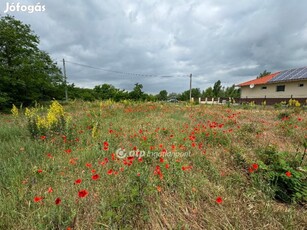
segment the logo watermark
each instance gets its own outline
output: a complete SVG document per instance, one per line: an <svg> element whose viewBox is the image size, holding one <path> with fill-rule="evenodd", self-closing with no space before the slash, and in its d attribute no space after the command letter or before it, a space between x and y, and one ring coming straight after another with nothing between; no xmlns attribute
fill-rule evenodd
<svg viewBox="0 0 307 230"><path fill-rule="evenodd" d="M164 152L166 153L148 151L138 150L127 151L124 149L120 148L116 150L116 157L120 159L122 159L128 157L136 157L141 158L145 157L158 158L163 156L165 158L179 158L188 157L192 154L189 152Z"/></svg>
<svg viewBox="0 0 307 230"><path fill-rule="evenodd" d="M11 3L7 2L6 4L6 8L4 12L4 13L13 12L26 12L32 14L30 13L39 12L44 12L46 9L45 5L41 5L39 2L34 5L28 5L22 4L19 2L15 3Z"/></svg>

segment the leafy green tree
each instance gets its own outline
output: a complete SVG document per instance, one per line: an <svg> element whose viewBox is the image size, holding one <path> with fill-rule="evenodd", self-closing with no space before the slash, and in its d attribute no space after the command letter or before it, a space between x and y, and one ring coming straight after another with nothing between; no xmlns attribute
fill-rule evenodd
<svg viewBox="0 0 307 230"><path fill-rule="evenodd" d="M157 96L158 101L159 100L163 100L163 101L167 100L168 92L166 90L162 90L162 92L161 90Z"/></svg>
<svg viewBox="0 0 307 230"><path fill-rule="evenodd" d="M168 95L167 99L179 99L181 95L173 92L169 94Z"/></svg>
<svg viewBox="0 0 307 230"><path fill-rule="evenodd" d="M220 81L217 81L214 85L214 87L209 87L205 90L202 93L202 97L205 98L217 97L230 98L228 97L236 98L240 98L240 89L237 89L235 85L229 86L231 87L226 87L226 88L222 86Z"/></svg>
<svg viewBox="0 0 307 230"><path fill-rule="evenodd" d="M143 85L138 83L136 83L134 88L133 91L130 92L130 98L133 100L142 100L144 99L143 95L144 97L144 92L142 91Z"/></svg>
<svg viewBox="0 0 307 230"><path fill-rule="evenodd" d="M220 97L221 95L221 90L222 92L221 88L222 89L221 81L219 80L216 82L215 83L213 87L213 96L216 97Z"/></svg>
<svg viewBox="0 0 307 230"><path fill-rule="evenodd" d="M240 89L236 89L235 85L233 85L231 86L226 88L224 93L224 97L240 98Z"/></svg>
<svg viewBox="0 0 307 230"><path fill-rule="evenodd" d="M206 98L212 98L214 96L212 87L208 87L204 92L203 90L202 97L204 98L208 97Z"/></svg>
<svg viewBox="0 0 307 230"><path fill-rule="evenodd" d="M117 102L125 99L129 99L129 92L125 90L117 89L115 89L115 93L113 97L113 100L117 101Z"/></svg>
<svg viewBox="0 0 307 230"><path fill-rule="evenodd" d="M110 99L114 98L114 97L116 93L116 89L113 85L107 84L102 84L104 85L99 85L94 87L94 91L96 94L98 98L103 100L106 99Z"/></svg>
<svg viewBox="0 0 307 230"><path fill-rule="evenodd" d="M95 92L91 89L83 88L79 88L79 95L82 100L87 101L94 101L96 99L94 93Z"/></svg>
<svg viewBox="0 0 307 230"><path fill-rule="evenodd" d="M265 70L257 76L257 79L271 74L271 72L268 72Z"/></svg>
<svg viewBox="0 0 307 230"><path fill-rule="evenodd" d="M157 97L156 96L151 94L147 94L145 93L143 97L145 101L156 101L157 99Z"/></svg>
<svg viewBox="0 0 307 230"><path fill-rule="evenodd" d="M49 100L53 98L60 99L63 97L64 93L59 96L59 91L63 83L62 73L46 52L42 51L38 48L39 42L38 36L34 34L29 25L24 24L20 21L11 16L5 16L0 18L0 71L1 75L0 80L0 103L1 101L0 109L10 106L13 103L18 104L22 103L27 105L34 101Z"/></svg>
<svg viewBox="0 0 307 230"><path fill-rule="evenodd" d="M199 97L201 97L201 93L199 88L192 88L191 91L191 96L195 99L193 100L198 100ZM184 91L180 96L179 99L183 101L189 101L190 99L190 90L186 90L188 91Z"/></svg>
<svg viewBox="0 0 307 230"><path fill-rule="evenodd" d="M95 96L98 99L102 100L109 99L113 99L114 101L118 101L122 100L127 99L129 98L129 94L127 91L116 88L112 85L108 84L105 84L101 85L95 86L93 90L94 90Z"/></svg>

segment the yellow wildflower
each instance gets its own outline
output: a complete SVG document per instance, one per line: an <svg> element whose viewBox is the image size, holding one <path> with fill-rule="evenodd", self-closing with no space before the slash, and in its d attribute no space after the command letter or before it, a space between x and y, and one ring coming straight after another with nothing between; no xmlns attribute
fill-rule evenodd
<svg viewBox="0 0 307 230"><path fill-rule="evenodd" d="M14 117L18 117L19 113L19 112L16 106L13 104L11 111Z"/></svg>

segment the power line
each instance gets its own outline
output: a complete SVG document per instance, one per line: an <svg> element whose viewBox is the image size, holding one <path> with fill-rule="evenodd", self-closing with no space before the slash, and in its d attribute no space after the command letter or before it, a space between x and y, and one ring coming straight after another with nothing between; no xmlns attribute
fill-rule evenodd
<svg viewBox="0 0 307 230"><path fill-rule="evenodd" d="M176 77L185 77L190 76L186 74L184 75L168 75L148 74L138 73L126 72L115 70L108 69L99 67L95 67L90 65L73 62L65 60L66 62L67 63L68 63L79 66L86 68L88 68L103 71L113 73L123 75L135 76L144 77L163 77L167 78Z"/></svg>

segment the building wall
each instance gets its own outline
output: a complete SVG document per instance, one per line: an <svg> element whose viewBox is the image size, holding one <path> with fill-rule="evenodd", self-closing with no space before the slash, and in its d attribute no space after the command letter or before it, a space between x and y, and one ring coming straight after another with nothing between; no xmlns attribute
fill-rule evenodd
<svg viewBox="0 0 307 230"><path fill-rule="evenodd" d="M269 84L259 85L255 85L254 88L250 88L249 86L245 86L241 87L241 98L292 98L307 98L307 80L303 80L301 81L289 82L279 83ZM282 85L286 86L285 87L285 91L277 91L277 86L281 86ZM298 85L303 84L303 87ZM264 88L262 87L266 87L266 89Z"/></svg>

